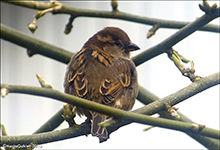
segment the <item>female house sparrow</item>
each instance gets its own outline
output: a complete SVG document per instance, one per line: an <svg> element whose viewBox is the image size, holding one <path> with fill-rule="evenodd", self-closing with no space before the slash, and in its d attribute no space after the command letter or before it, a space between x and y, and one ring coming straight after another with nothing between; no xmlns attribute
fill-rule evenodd
<svg viewBox="0 0 220 150"><path fill-rule="evenodd" d="M118 28L114 27L107 27L94 35L86 42L81 50L77 54L73 56L68 66L66 71L64 84L65 92L66 93L73 95L95 102L112 107L128 111L131 110L135 102L138 92L137 72L134 64L132 60L130 60L130 51L138 50L140 48L131 42L127 34L122 30ZM87 122L92 120L91 125L91 134L100 138L100 142L104 141L108 139L108 133L106 128L99 127L98 123L105 121L108 116L95 112L80 108L81 107L75 107L76 111L79 115L87 115Z"/></svg>

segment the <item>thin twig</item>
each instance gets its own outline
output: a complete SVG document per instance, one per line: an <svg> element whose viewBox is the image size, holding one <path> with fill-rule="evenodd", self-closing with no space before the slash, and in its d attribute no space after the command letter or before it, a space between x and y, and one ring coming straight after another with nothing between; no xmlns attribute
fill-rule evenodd
<svg viewBox="0 0 220 150"><path fill-rule="evenodd" d="M100 11L94 10L80 9L71 7L64 4L63 3L61 8L53 12L53 14L66 14L75 16L80 17L91 17L104 18L108 18L124 20L139 23L148 25L152 25L152 26L156 24L160 26L160 28L168 28L179 29L185 26L191 22L175 21L166 20L140 16L131 14L120 11L116 11L118 12L116 14L115 11ZM40 10L44 10L50 8L55 6L52 3L40 2L35 1L34 3L32 2L27 1L23 2L19 1L5 1L5 2L20 6ZM198 30L205 31L216 32L220 33L220 29L218 25L217 25L210 24L205 26L198 29Z"/></svg>
<svg viewBox="0 0 220 150"><path fill-rule="evenodd" d="M86 100L73 96L66 94L60 92L55 90L35 87L25 86L18 86L8 85L2 84L1 87L8 87L10 93L20 93L29 94L48 97L56 99L64 102L82 107L91 110L106 114L113 117L122 118L128 121L124 125L132 122L145 123L155 126L164 127L171 129L183 131L187 133L196 133L207 136L215 138L219 138L219 131L205 127L204 129L200 130L200 125L183 123L177 121L173 121L159 118L153 118L148 116L137 114L136 113L144 113L150 114L155 113L164 109L164 104L168 103L172 106L202 91L219 83L219 73L201 79L193 83L189 86L161 100L156 101L142 108L135 111L135 113L123 111L106 106ZM113 131L108 129L110 133Z"/></svg>
<svg viewBox="0 0 220 150"><path fill-rule="evenodd" d="M218 73L220 72L216 73L207 77L205 77L192 83L188 86L162 99L159 99L143 107L136 110L134 111L137 113L149 115L151 115L166 109L164 109L167 104L172 107L173 106L195 95L207 89L220 83L220 73ZM122 125L127 124L132 122L124 122L120 124ZM117 126L111 131L113 131L121 125L117 124Z"/></svg>
<svg viewBox="0 0 220 150"><path fill-rule="evenodd" d="M90 132L90 126L86 124L84 124L82 125L77 127L75 126L70 128L54 131L42 133L39 133L31 135L12 136L2 136L0 146L9 145L23 145L21 144L29 145L30 143L39 144L43 144L58 141L76 137L89 134Z"/></svg>
<svg viewBox="0 0 220 150"><path fill-rule="evenodd" d="M201 77L195 74L195 70L193 61L191 61L187 59L181 55L176 51L172 49L169 50L165 52L167 53L169 58L174 62L175 66L179 69L182 74L182 75L187 77L193 82L200 79ZM186 67L183 63L183 62L186 63L190 63L191 67L191 68Z"/></svg>
<svg viewBox="0 0 220 150"><path fill-rule="evenodd" d="M23 47L29 50L27 51L32 54L28 56L33 56L34 53L35 54L40 54L47 57L51 58L60 62L62 62L66 64L69 63L71 56L75 54L68 51L45 42L32 37L18 31L5 26L1 24L0 28L1 34L1 38ZM30 52L31 51L33 52Z"/></svg>
<svg viewBox="0 0 220 150"><path fill-rule="evenodd" d="M189 24L185 26L175 33L160 43L146 50L140 54L132 58L136 65L137 66L143 63L144 62L149 60L165 52L170 49L176 44L203 26L207 24L207 23L220 16L220 7L218 7L213 13L208 15L206 14L205 14L196 20Z"/></svg>
<svg viewBox="0 0 220 150"><path fill-rule="evenodd" d="M147 35L147 39L148 39L154 35L159 28L159 26L160 25L157 24L153 25L153 27L148 31Z"/></svg>
<svg viewBox="0 0 220 150"><path fill-rule="evenodd" d="M200 9L206 13L207 14L213 13L211 12L217 8L217 4L216 3L211 6L208 4L207 0L203 0L203 1L202 5L201 2L199 5Z"/></svg>
<svg viewBox="0 0 220 150"><path fill-rule="evenodd" d="M54 115L45 123L37 130L34 132L34 134L41 133L45 132L52 131L58 127L64 120L62 116L63 112L63 110L61 109Z"/></svg>
<svg viewBox="0 0 220 150"><path fill-rule="evenodd" d="M219 139L215 139L207 137L194 134L186 133L188 135L194 139L208 149L220 149L220 146ZM160 99L159 97L158 97L148 90L139 85L139 91L137 99L141 102L146 105ZM186 122L195 123L186 116L185 115L178 111L177 112L181 117L180 121ZM158 112L159 116L164 118L173 119L166 111L162 111ZM118 126L120 125L118 124L117 124Z"/></svg>
<svg viewBox="0 0 220 150"><path fill-rule="evenodd" d="M58 60L67 64L70 60L70 59L73 54L73 53L64 50L60 48L56 47L34 38L26 35L20 32L13 29L11 29L3 25L1 25L1 38L12 42L26 48L30 51L31 50L35 53L39 54ZM197 30L201 27L220 15L219 11L220 7L217 10L210 15L204 15L195 21L186 26L162 42L146 50L140 54L132 58L132 59L136 65L137 66L167 51L168 50L177 43L189 35Z"/></svg>

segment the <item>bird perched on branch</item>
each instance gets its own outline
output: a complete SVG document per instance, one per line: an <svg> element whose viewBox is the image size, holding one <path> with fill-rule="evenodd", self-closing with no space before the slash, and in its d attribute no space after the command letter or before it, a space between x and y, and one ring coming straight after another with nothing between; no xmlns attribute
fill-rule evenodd
<svg viewBox="0 0 220 150"><path fill-rule="evenodd" d="M66 71L64 84L65 92L66 93L76 96L98 103L119 109L125 110L127 111L131 110L135 102L138 92L137 72L135 66L133 62L130 58L130 52L134 51L139 49L139 47L130 41L130 39L126 33L122 30L116 27L107 27L102 30L98 32L94 35L86 42L81 50L76 54L72 57ZM75 106L74 107L79 116L84 115L87 117L86 123L91 121L91 134L100 138L100 142L106 141L109 137L106 127L101 127L97 124L106 120L109 116Z"/></svg>

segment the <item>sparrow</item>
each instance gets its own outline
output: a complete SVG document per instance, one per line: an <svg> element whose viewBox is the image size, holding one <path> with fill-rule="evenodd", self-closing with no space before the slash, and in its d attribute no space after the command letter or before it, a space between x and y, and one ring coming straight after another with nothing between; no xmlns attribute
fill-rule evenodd
<svg viewBox="0 0 220 150"><path fill-rule="evenodd" d="M131 110L135 102L138 92L138 88L137 73L134 62L130 58L130 52L140 49L136 44L132 43L130 39L126 33L122 29L115 27L107 27L102 30L98 32L89 39L84 45L81 50L72 57L67 67L64 82L64 91L69 94L95 102L101 104L115 108L127 111ZM99 137L100 142L106 141L109 137L106 127L100 127L98 124L104 121L109 117L106 115L85 109L81 108L77 106L74 106L78 115L80 116L85 115L87 118L85 122L91 122L91 135Z"/></svg>

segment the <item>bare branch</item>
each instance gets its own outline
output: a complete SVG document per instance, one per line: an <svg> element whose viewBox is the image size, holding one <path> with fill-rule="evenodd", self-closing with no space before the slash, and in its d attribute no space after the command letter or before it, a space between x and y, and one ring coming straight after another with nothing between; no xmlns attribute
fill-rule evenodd
<svg viewBox="0 0 220 150"><path fill-rule="evenodd" d="M70 60L70 59L73 54L73 53L70 52L61 48L55 46L27 35L18 31L5 26L1 24L1 29L0 27L1 34L1 38L28 49L29 56L33 56L35 54L40 54L42 55L56 60L67 64Z"/></svg>
<svg viewBox="0 0 220 150"><path fill-rule="evenodd" d="M132 58L136 65L137 66L143 63L144 62L149 60L167 51L168 50L180 41L188 36L203 26L207 24L207 23L220 16L220 7L219 7L216 9L210 14L209 15L205 14L196 20L189 24L185 26L175 33L160 43L152 47L138 55Z"/></svg>
<svg viewBox="0 0 220 150"><path fill-rule="evenodd" d="M155 34L158 29L159 29L159 25L157 24L153 25L153 27L148 31L147 35L147 39L148 39Z"/></svg>
<svg viewBox="0 0 220 150"><path fill-rule="evenodd" d="M208 4L207 0L203 0L203 3L201 4L199 4L199 8L207 14L213 13L211 12L213 11L217 8L217 4L216 3L211 6Z"/></svg>
<svg viewBox="0 0 220 150"><path fill-rule="evenodd" d="M187 77L193 82L200 79L201 77L195 74L195 70L193 61L191 61L187 59L181 55L176 51L172 49L171 49L167 51L168 56L170 59L171 60L174 62L175 66L179 69L182 74L183 75ZM189 63L191 64L191 68L184 67L186 66L182 63L184 62L185 63Z"/></svg>
<svg viewBox="0 0 220 150"><path fill-rule="evenodd" d="M122 12L123 11L117 11L117 13L114 12L116 11L99 11L83 9L79 9L75 8L62 4L62 7L53 11L52 13L55 14L66 14L78 17L91 17L104 18L108 18L124 20L139 23L148 25L152 25L152 26L156 24L160 26L160 28L168 28L179 29L185 26L191 22L175 21L165 20L161 19L157 19L148 17L140 16ZM5 1L5 2L20 6L40 10L44 10L55 6L51 3L41 2L36 2L38 1L33 2L25 1L26 2L18 1ZM220 32L219 26L210 24L205 26L198 29L198 30L205 31L216 32Z"/></svg>
<svg viewBox="0 0 220 150"><path fill-rule="evenodd" d="M61 93L55 90L49 89L32 87L32 88L25 86L12 86L2 84L1 87L8 87L9 91L15 93L23 93L37 95L49 97L61 100L71 104L76 104L75 100L80 99L79 103L81 106L85 106L89 109L91 109L93 102L88 102L91 104L80 104L81 103L85 101L87 101L73 96ZM219 83L219 73L204 78L190 85L191 89L188 87L180 91L182 94L182 96L176 97L176 96L179 92L176 93L161 100L164 104L168 103L164 101L174 101L171 99L181 99L180 101L189 97L189 95L182 97L184 94L185 96L184 91L188 89L189 90L196 91L189 94L192 96L195 94L200 91L200 92ZM89 134L90 129L91 128L87 126L85 129L84 127L80 126L80 130L75 130L74 129L74 134L71 133L71 137L66 131L65 134L62 132L59 133L62 135L66 135L65 137L61 137L61 136L54 138L55 141L58 140L75 137L76 136ZM11 136L7 137L2 137L2 143L6 142L6 143L10 144L10 142L16 144L17 141L24 144L27 142L32 143L33 141L29 141L29 139L31 140L35 137L29 136L24 136L28 138L28 139L21 139L24 137L15 136ZM151 104L139 109L133 112L138 113L146 114L150 115L156 112L151 110L158 106L159 105L151 103ZM125 125L131 123L131 121L123 121L119 123L107 128L110 133L116 130L120 127ZM105 108L101 109L102 113L108 113L108 115L112 115L110 111L113 108L109 108L106 106L100 106ZM47 142L48 141L47 137L41 137L44 135L40 135L38 140L40 141L39 145L42 141L42 139L44 139L43 143ZM162 103L160 109L156 108L158 111L165 109ZM51 141L51 137L53 133L53 132L47 134ZM206 133L206 129L209 131L210 131L208 128L205 128L201 131ZM213 131L215 132L210 132L211 135L218 133L219 132ZM94 103L96 109L100 104ZM120 117L121 112L115 116ZM197 136L196 137L199 141L201 138ZM152 98L154 99L157 97L153 96ZM170 103L171 107L174 103ZM73 103L72 103L73 98L75 99ZM126 112L126 117L129 112ZM54 131L55 134L57 134L57 131ZM71 130L70 133L73 129L72 128L68 130ZM13 139L16 141L9 141ZM35 140L36 144L39 142ZM124 112L122 110L118 110L116 111L121 111ZM194 137L194 134L190 135ZM207 145L205 141L203 141L206 145ZM81 127L84 129L82 130L81 131ZM60 95L65 95L64 97ZM192 128L196 125L193 125ZM65 129L65 131L67 130L69 129Z"/></svg>
<svg viewBox="0 0 220 150"><path fill-rule="evenodd" d="M173 106L203 91L207 89L220 83L220 73L216 73L207 77L202 78L194 82L188 86L162 99L159 99L143 107L136 110L134 111L137 113L149 115L152 115L163 110L165 110L165 105L168 104L169 106ZM123 127L123 125L131 123L127 121L116 125L115 128L114 128L110 130L114 131L120 127L122 125Z"/></svg>
<svg viewBox="0 0 220 150"><path fill-rule="evenodd" d="M209 149L219 149L220 147L219 139L215 139L207 137L194 134L186 133L188 135L197 141L204 146ZM139 93L137 98L138 100L146 105L160 99L159 97L158 97L148 90L139 85ZM195 123L186 116L180 112L178 110L177 112L181 117L180 121L186 122ZM157 113L161 116L160 117L172 119L174 119L169 116L171 115L167 113L167 111L161 111ZM119 124L118 125L119 127Z"/></svg>
<svg viewBox="0 0 220 150"><path fill-rule="evenodd" d="M33 133L35 134L40 133L51 131L52 131L58 127L64 120L62 116L63 114L63 110L61 109L54 115L45 123L37 130Z"/></svg>
<svg viewBox="0 0 220 150"><path fill-rule="evenodd" d="M64 33L67 34L69 34L71 31L73 27L72 22L73 24L73 22L76 17L72 15L71 15L68 22L65 27Z"/></svg>
<svg viewBox="0 0 220 150"><path fill-rule="evenodd" d="M136 114L138 113L151 115L164 109L164 104L168 103L171 107L172 106L198 93L202 91L219 83L219 73L210 76L199 80L193 83L192 84L176 93L166 97L164 99L158 100L146 106L135 111L136 113L129 112L116 109L96 103L73 96L66 94L60 92L52 89L24 86L6 85L2 84L1 87L3 88L7 86L10 93L20 93L29 94L48 97L65 102L71 104L75 105L94 111L118 118L122 118L126 120L123 124L119 124L120 126L114 127L108 128L110 133L119 127L132 122L144 123L155 126L163 127L176 130L183 131L187 133L196 133L200 135L204 135L210 137L216 138L218 139L220 135L218 131L206 127L201 130L200 125L185 123L159 118L154 118L144 115Z"/></svg>
<svg viewBox="0 0 220 150"><path fill-rule="evenodd" d="M54 131L42 133L39 133L31 135L12 136L2 136L0 146L9 145L19 145L17 144L23 145L21 144L29 145L30 143L39 144L43 144L62 140L76 137L89 134L90 132L90 126L85 124L82 125L77 127L76 126L69 128L61 130Z"/></svg>
<svg viewBox="0 0 220 150"><path fill-rule="evenodd" d="M198 19L184 27L174 34L162 42L134 57L132 59L136 65L137 66L148 60L149 60L167 51L168 50L177 43L197 30L212 20L218 17L219 17L220 13L219 14L220 7L211 12L213 13L208 15L206 14L204 15ZM43 55L60 61L66 63L68 63L70 59L73 54L69 52L46 43L39 40L37 40L31 37L12 29L6 27L2 25L1 24L1 29L0 29L2 33L1 35L3 39L7 40L24 47L28 49L29 53L30 53L30 50L35 51L30 54L32 54L38 53Z"/></svg>

